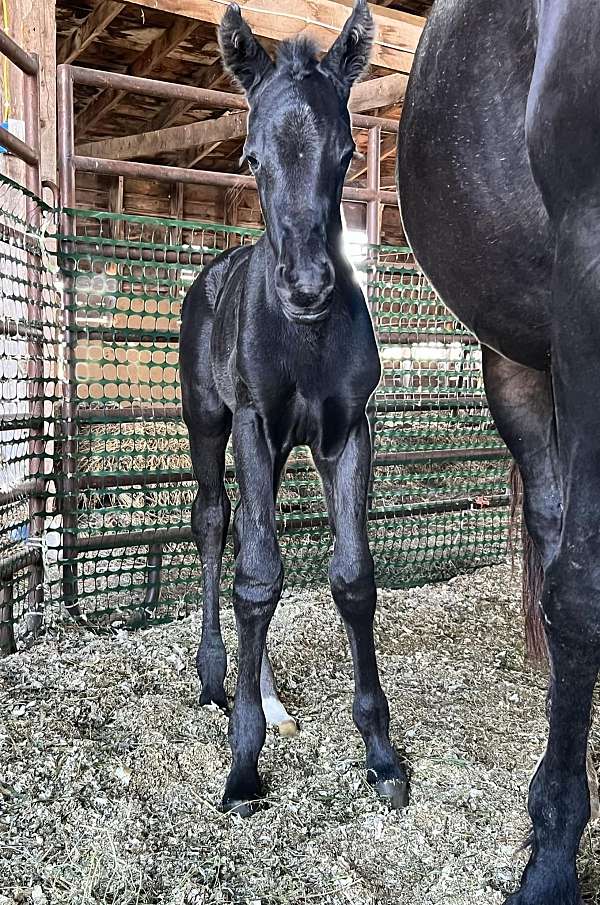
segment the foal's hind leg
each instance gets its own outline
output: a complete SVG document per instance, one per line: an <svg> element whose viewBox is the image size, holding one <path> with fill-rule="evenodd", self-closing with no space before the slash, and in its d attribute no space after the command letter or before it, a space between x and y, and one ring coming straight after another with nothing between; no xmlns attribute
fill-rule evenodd
<svg viewBox="0 0 600 905"><path fill-rule="evenodd" d="M192 529L202 562L203 596L203 612L201 640L196 661L198 672L202 686L200 701L202 705L213 703L227 710L227 701L224 686L227 658L221 635L219 608L219 592L222 557L228 529L231 508L224 484L225 452L230 431L231 415L224 406L219 405L210 412L205 410L196 412L190 432L190 444L192 463L198 486L197 494L192 507Z"/></svg>
<svg viewBox="0 0 600 905"><path fill-rule="evenodd" d="M312 449L315 463L322 477L335 541L330 570L330 579L333 598L344 622L350 645L354 668L355 690L353 718L366 746L367 778L382 797L389 800L393 807L404 807L408 800L408 777L391 744L389 736L389 709L387 699L380 684L374 644L373 627L376 599L373 561L368 544L366 514L367 494L371 465L371 451L368 421L365 416L350 432L345 447L335 459L321 455L319 449Z"/></svg>

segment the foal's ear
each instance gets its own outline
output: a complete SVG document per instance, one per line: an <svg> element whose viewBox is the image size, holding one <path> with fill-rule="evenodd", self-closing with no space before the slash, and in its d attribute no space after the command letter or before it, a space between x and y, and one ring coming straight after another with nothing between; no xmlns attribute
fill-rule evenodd
<svg viewBox="0 0 600 905"><path fill-rule="evenodd" d="M240 7L235 3L230 3L221 21L218 31L218 39L222 57L225 66L248 95L255 89L267 73L273 69L273 63L263 47L257 40L248 25L242 17Z"/></svg>
<svg viewBox="0 0 600 905"><path fill-rule="evenodd" d="M348 93L352 85L361 75L368 65L375 29L374 22L368 7L366 0L356 0L352 14L347 20L342 31L322 61L321 66L329 71L342 85Z"/></svg>

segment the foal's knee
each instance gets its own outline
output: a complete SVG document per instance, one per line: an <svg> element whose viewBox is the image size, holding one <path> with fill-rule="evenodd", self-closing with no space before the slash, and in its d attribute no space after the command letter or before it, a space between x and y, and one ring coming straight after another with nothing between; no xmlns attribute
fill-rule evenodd
<svg viewBox="0 0 600 905"><path fill-rule="evenodd" d="M248 612L257 614L264 613L270 618L274 611L282 591L284 573L282 561L277 544L263 543L255 538L256 543L249 545L243 542L237 557L234 584L234 604L236 613L242 617Z"/></svg>
<svg viewBox="0 0 600 905"><path fill-rule="evenodd" d="M351 622L372 619L375 611L376 599L376 592L373 561L371 554L367 552L359 559L333 559L330 568L330 582L333 598L343 618Z"/></svg>
<svg viewBox="0 0 600 905"><path fill-rule="evenodd" d="M222 492L220 498L215 502L207 502L199 492L195 498L192 506L191 521L192 534L196 542L202 546L216 542L221 544L228 527L231 507L227 494Z"/></svg>

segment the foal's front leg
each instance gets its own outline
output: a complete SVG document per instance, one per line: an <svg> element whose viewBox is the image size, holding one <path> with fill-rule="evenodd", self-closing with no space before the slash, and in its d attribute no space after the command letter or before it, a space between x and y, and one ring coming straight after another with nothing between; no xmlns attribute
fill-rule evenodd
<svg viewBox="0 0 600 905"><path fill-rule="evenodd" d="M282 590L283 568L277 539L273 490L275 459L264 432L262 420L256 412L247 407L236 410L233 422L233 443L240 494L240 503L236 512L237 534L239 546L236 559L233 599L238 635L238 676L233 709L229 724L229 737L232 753L232 766L227 780L222 808L246 816L252 813L255 803L262 793L258 770L258 759L266 736L266 723L261 701L260 672L268 628Z"/></svg>
<svg viewBox="0 0 600 905"><path fill-rule="evenodd" d="M365 416L351 431L341 454L334 459L324 457L318 449L313 449L313 455L323 481L335 543L330 569L330 581L334 601L344 621L354 664L355 691L353 717L365 743L368 779L380 795L397 808L405 806L408 800L408 777L391 744L389 736L389 706L379 680L373 636L373 623L376 601L373 560L369 548L367 533L367 496L371 465L371 452L368 422Z"/></svg>

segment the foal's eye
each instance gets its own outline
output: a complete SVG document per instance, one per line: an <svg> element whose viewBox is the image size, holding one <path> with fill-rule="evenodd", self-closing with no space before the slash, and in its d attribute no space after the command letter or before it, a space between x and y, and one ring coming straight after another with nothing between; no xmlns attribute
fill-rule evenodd
<svg viewBox="0 0 600 905"><path fill-rule="evenodd" d="M258 170L260 165L258 159L254 155L248 154L246 156L246 160L252 172L254 173Z"/></svg>

